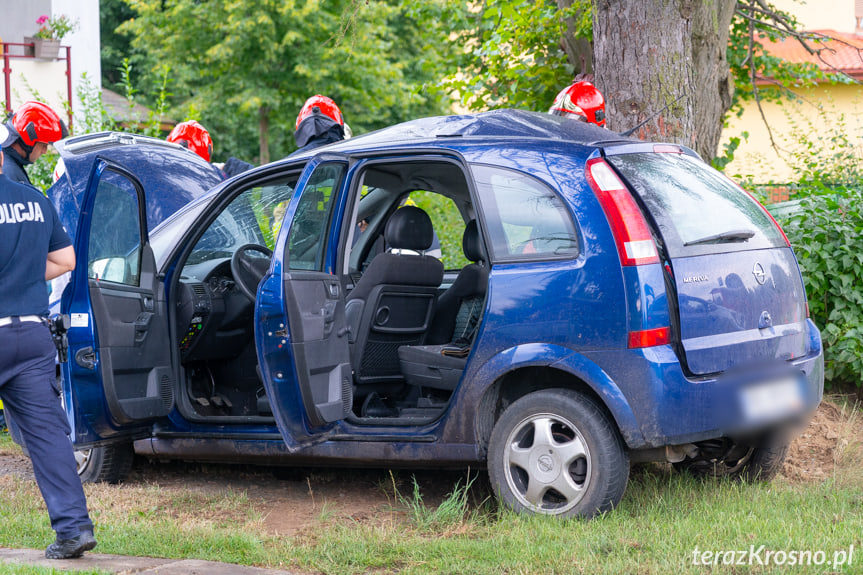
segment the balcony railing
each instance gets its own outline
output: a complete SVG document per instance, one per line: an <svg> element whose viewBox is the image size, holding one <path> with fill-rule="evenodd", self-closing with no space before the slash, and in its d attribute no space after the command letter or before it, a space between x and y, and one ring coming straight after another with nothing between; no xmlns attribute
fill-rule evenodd
<svg viewBox="0 0 863 575"><path fill-rule="evenodd" d="M27 60L36 60L34 53L34 44L27 43L0 42L0 52L3 62L3 76L5 115L9 114L12 110L12 71L11 62L16 59ZM72 123L72 98L73 94L71 64L71 46L60 46L60 55L52 61L65 61L66 90L67 94L65 107L68 115L68 125L71 131Z"/></svg>

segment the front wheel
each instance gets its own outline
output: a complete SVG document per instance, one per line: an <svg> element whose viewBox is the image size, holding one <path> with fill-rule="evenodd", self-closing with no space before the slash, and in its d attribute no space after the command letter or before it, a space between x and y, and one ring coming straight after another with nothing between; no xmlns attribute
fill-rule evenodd
<svg viewBox="0 0 863 575"><path fill-rule="evenodd" d="M618 504L625 490L629 472L629 461L621 438L606 413L591 399L572 390L556 389L534 392L518 400L505 410L493 429L489 443L488 470L492 486L500 502L516 511L570 517L576 516L589 517L610 510Z"/></svg>
<svg viewBox="0 0 863 575"><path fill-rule="evenodd" d="M83 483L104 483L115 484L124 480L128 475L132 466L134 454L131 444L123 443L123 444L85 449L75 451L75 455L79 477Z"/></svg>

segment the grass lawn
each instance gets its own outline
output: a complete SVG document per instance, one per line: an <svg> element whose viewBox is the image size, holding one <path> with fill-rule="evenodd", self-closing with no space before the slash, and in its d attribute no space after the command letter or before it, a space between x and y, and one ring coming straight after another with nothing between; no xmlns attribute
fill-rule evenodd
<svg viewBox="0 0 863 575"><path fill-rule="evenodd" d="M264 529L262 516L244 492L210 493L166 491L154 485L86 486L99 541L98 552L177 558L194 558L322 573L657 573L863 573L863 452L859 411L852 414L839 431L834 466L827 478L802 483L781 477L766 485L699 479L673 472L667 465L634 466L628 490L616 511L589 521L517 516L497 509L479 477L466 492L463 481L440 507L425 507L420 492L392 492L393 507L356 520L336 516L324 501L316 526L291 537L275 537ZM42 548L52 537L44 507L34 482L7 475L0 476L1 518L0 546ZM6 435L0 442L0 453L11 448ZM13 573L47 573L51 570L21 570Z"/></svg>

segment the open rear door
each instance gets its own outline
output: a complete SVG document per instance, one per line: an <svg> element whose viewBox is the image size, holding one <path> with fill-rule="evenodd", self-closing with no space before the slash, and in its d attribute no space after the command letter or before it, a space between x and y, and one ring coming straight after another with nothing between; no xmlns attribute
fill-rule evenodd
<svg viewBox="0 0 863 575"><path fill-rule="evenodd" d="M77 265L71 276L69 291L64 295L61 310L71 316L68 361L62 365L65 404L72 426L74 443L82 447L116 442L147 434L152 420L168 415L174 405L174 385L164 289L158 277L154 255L148 241L144 191L136 177L119 165L100 159L95 163L84 198L75 238Z"/></svg>
<svg viewBox="0 0 863 575"><path fill-rule="evenodd" d="M259 287L256 310L256 338L263 379L276 421L288 447L292 450L323 440L336 422L348 416L352 406L352 376L346 324L344 297L338 276L332 273L338 242L338 204L343 202L341 190L345 185L347 166L345 161L326 161L314 160L306 167L285 217L274 251L273 264Z"/></svg>

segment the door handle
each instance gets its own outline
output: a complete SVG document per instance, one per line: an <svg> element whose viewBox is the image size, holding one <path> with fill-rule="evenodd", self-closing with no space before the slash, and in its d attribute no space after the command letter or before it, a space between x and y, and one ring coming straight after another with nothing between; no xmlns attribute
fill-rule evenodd
<svg viewBox="0 0 863 575"><path fill-rule="evenodd" d="M146 337L149 328L149 324L154 314L151 312L140 312L134 323L135 327L135 333L134 340L136 344L142 343Z"/></svg>
<svg viewBox="0 0 863 575"><path fill-rule="evenodd" d="M75 362L81 367L91 370L95 370L96 356L93 348L88 346L78 350L75 355Z"/></svg>

